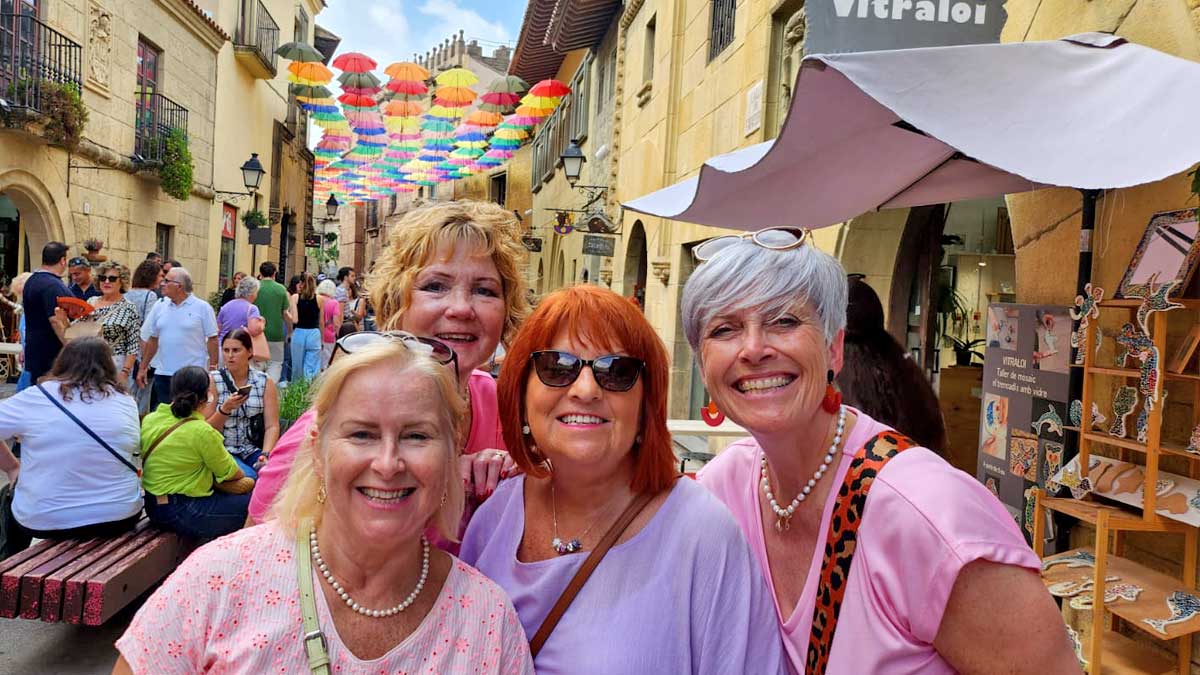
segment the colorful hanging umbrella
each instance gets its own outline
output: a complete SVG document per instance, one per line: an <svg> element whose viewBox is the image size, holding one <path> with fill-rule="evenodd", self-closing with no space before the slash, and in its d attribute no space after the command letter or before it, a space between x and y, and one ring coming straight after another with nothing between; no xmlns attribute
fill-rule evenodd
<svg viewBox="0 0 1200 675"><path fill-rule="evenodd" d="M275 50L274 54L296 62L319 62L324 60L325 56L313 47L303 42L290 42L281 46Z"/></svg>
<svg viewBox="0 0 1200 675"><path fill-rule="evenodd" d="M384 70L385 74L396 80L423 81L428 79L430 74L428 70L413 62L398 62L390 65Z"/></svg>
<svg viewBox="0 0 1200 675"><path fill-rule="evenodd" d="M462 68L452 68L436 76L435 80L438 85L453 87L469 87L479 81L477 76L469 70Z"/></svg>
<svg viewBox="0 0 1200 675"><path fill-rule="evenodd" d="M528 138L528 133L522 129L511 127L498 128L493 137L497 139L511 140L515 140L519 141Z"/></svg>
<svg viewBox="0 0 1200 675"><path fill-rule="evenodd" d="M443 86L437 89L435 93L435 103L445 106L458 107L466 106L473 102L477 96L475 92L469 88L465 87Z"/></svg>
<svg viewBox="0 0 1200 675"><path fill-rule="evenodd" d="M362 72L348 71L341 74L337 78L339 82L348 87L369 88L377 88L381 87L382 83L372 72Z"/></svg>
<svg viewBox="0 0 1200 675"><path fill-rule="evenodd" d="M495 80L488 85L488 91L494 93L499 93L518 94L529 89L528 83L520 77L513 75L506 75Z"/></svg>
<svg viewBox="0 0 1200 675"><path fill-rule="evenodd" d="M541 80L529 90L529 94L540 97L563 97L570 93L571 89L566 85L559 81L552 79Z"/></svg>
<svg viewBox="0 0 1200 675"><path fill-rule="evenodd" d="M547 115L557 107L560 101L559 99L526 95L521 100L521 104L518 108L518 113L523 108L531 110L538 110L545 111Z"/></svg>
<svg viewBox="0 0 1200 675"><path fill-rule="evenodd" d="M386 88L390 91L396 94L400 94L422 96L428 93L428 88L425 82L408 80L392 79L386 84Z"/></svg>
<svg viewBox="0 0 1200 675"><path fill-rule="evenodd" d="M537 126L545 116L526 116L517 114L509 118L509 120L512 126L530 127Z"/></svg>
<svg viewBox="0 0 1200 675"><path fill-rule="evenodd" d="M296 84L291 84L288 89L290 93L298 97L302 97L312 99L326 99L332 97L332 92L323 86L319 86Z"/></svg>
<svg viewBox="0 0 1200 675"><path fill-rule="evenodd" d="M499 124L502 120L502 116L497 113L480 110L477 110L470 113L466 118L467 123L479 126L494 126Z"/></svg>
<svg viewBox="0 0 1200 675"><path fill-rule="evenodd" d="M359 108L369 108L377 106L375 100L371 97L353 93L344 93L337 98L338 101L348 106Z"/></svg>
<svg viewBox="0 0 1200 675"><path fill-rule="evenodd" d="M483 103L490 104L501 107L501 108L514 106L520 101L521 95L517 93L497 92L489 92L482 95L480 98Z"/></svg>
<svg viewBox="0 0 1200 675"><path fill-rule="evenodd" d="M377 62L369 57L363 54L355 52L350 52L341 55L334 59L332 65L342 71L364 73L374 70L377 66Z"/></svg>
<svg viewBox="0 0 1200 675"><path fill-rule="evenodd" d="M390 101L383 105L381 109L384 114L397 117L420 116L423 112L423 107L419 104L414 102L400 101Z"/></svg>
<svg viewBox="0 0 1200 675"><path fill-rule="evenodd" d="M326 83L332 80L334 76L332 72L320 62L307 62L293 61L288 67L289 73L299 78L321 83Z"/></svg>

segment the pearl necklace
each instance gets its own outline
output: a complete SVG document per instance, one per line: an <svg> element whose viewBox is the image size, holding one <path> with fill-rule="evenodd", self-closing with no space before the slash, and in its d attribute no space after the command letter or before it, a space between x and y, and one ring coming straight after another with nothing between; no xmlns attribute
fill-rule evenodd
<svg viewBox="0 0 1200 675"><path fill-rule="evenodd" d="M404 611L414 602L422 590L429 574L430 546L428 540L422 536L423 555L421 573L414 589L403 601L394 607L378 610L369 609L354 601L341 585L333 576L320 554L315 527L310 533L310 549L312 557L322 576L340 598L353 610L362 615L374 618L389 617Z"/></svg>
<svg viewBox="0 0 1200 675"><path fill-rule="evenodd" d="M787 507L780 507L770 487L768 471L768 460L764 453L761 459L761 486L765 497L772 511L776 515L775 530L782 531L790 529L790 520L798 506L805 501L817 483L821 479L836 456L838 448L841 442L846 418L845 407L840 407L835 436L824 459L807 483Z"/></svg>

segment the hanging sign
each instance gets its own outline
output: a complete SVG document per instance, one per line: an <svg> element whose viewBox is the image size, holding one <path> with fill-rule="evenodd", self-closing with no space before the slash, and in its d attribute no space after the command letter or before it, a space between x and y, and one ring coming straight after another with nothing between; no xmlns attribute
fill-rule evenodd
<svg viewBox="0 0 1200 675"><path fill-rule="evenodd" d="M583 242L583 253L589 255L594 255L606 257L613 257L615 249L615 238L606 236L591 234L585 234Z"/></svg>
<svg viewBox="0 0 1200 675"><path fill-rule="evenodd" d="M221 237L227 239L234 239L236 231L237 213L237 208L228 204L223 204L223 215Z"/></svg>
<svg viewBox="0 0 1200 675"><path fill-rule="evenodd" d="M304 235L304 244L306 248L321 248L321 233L308 233Z"/></svg>
<svg viewBox="0 0 1200 675"><path fill-rule="evenodd" d="M971 44L998 43L1007 17L1004 8L1004 0L824 0L805 4L808 24L803 47L804 54L854 52Z"/></svg>
<svg viewBox="0 0 1200 675"><path fill-rule="evenodd" d="M977 477L1003 504L1018 523L1028 540L1032 539L1033 525L1032 487L1046 487L1047 479L1057 473L1067 459L1064 455L1075 448L1077 433L1064 427L1080 427L1074 417L1079 414L1078 408L1069 412L1068 395L1072 321L1066 307L998 303L988 306L985 359L982 381L983 398L980 415L980 433Z"/></svg>

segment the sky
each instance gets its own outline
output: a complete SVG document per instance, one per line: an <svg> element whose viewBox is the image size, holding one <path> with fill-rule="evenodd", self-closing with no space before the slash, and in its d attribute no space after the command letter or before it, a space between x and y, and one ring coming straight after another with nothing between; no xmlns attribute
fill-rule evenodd
<svg viewBox="0 0 1200 675"><path fill-rule="evenodd" d="M328 7L317 16L316 23L342 37L339 53L352 51L365 53L380 63L378 75L382 76L382 69L392 62L412 60L413 52L420 54L463 30L465 40L478 39L486 55L500 42L515 46L527 4L526 0L327 0Z"/></svg>

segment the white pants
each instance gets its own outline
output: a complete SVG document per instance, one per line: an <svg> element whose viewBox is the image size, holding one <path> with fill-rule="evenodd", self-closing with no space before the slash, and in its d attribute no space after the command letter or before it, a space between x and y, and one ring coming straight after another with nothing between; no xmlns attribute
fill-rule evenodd
<svg viewBox="0 0 1200 675"><path fill-rule="evenodd" d="M281 376L283 361L285 344L282 340L278 342L268 342L270 359L267 363L266 371L270 379L278 385Z"/></svg>

